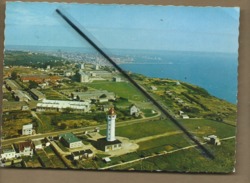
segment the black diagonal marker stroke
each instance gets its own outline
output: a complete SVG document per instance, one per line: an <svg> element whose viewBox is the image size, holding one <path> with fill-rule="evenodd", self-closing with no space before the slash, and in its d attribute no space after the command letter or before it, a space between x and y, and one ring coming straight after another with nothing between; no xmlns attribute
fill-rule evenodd
<svg viewBox="0 0 250 183"><path fill-rule="evenodd" d="M81 30L68 18L58 9L56 9L56 11L72 28L82 37L93 47L105 58L121 73L141 92L164 114L179 128L199 147L207 156L208 158L213 159L214 159L214 155L201 144L191 133L189 133L187 129L173 116L160 105L154 98L139 85L119 66L96 44Z"/></svg>

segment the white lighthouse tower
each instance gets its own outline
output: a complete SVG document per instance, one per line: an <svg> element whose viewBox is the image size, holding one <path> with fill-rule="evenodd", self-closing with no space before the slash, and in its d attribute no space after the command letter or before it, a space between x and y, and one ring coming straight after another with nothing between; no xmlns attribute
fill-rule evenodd
<svg viewBox="0 0 250 183"><path fill-rule="evenodd" d="M114 109L115 108L111 108L108 113L107 120L107 132L106 136L107 134L106 140L109 141L114 141L116 140L115 135L115 125L116 115Z"/></svg>

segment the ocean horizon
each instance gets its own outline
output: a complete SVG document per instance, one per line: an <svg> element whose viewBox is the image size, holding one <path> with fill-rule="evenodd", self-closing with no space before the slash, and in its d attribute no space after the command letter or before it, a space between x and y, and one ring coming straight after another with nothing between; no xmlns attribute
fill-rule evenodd
<svg viewBox="0 0 250 183"><path fill-rule="evenodd" d="M111 49L107 51L117 57L125 57L124 56L132 58L131 62L119 64L122 69L150 77L161 78L166 78L178 80L199 86L207 90L211 95L235 104L237 103L237 82L238 57L238 53L219 53L199 52L177 51L149 50L129 50ZM55 47L33 46L6 46L5 49L10 50L36 51L47 52L49 51L54 52L59 51L63 52L86 53L95 53L96 51L90 48L64 47Z"/></svg>

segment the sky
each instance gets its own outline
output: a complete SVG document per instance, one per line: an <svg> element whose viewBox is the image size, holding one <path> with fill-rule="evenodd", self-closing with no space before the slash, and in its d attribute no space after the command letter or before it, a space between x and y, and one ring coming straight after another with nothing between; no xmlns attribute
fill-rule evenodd
<svg viewBox="0 0 250 183"><path fill-rule="evenodd" d="M189 51L208 52L219 52L238 53L239 17L240 10L236 7L227 8L217 7L195 7L173 6L118 5L76 4L52 3L7 2L6 8L5 31L5 45L45 46L68 47L90 47L79 35L67 25L55 11L57 9L62 10L72 20L88 34L101 44L101 46L110 49L132 49L155 50Z"/></svg>

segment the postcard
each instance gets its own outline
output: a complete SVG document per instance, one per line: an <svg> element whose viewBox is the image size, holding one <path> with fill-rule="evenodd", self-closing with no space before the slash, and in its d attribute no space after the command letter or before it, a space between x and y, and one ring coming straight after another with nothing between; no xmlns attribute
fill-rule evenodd
<svg viewBox="0 0 250 183"><path fill-rule="evenodd" d="M57 3L27 2L7 2L6 7L3 79L3 105L0 162L1 167L18 168L30 168L74 170L94 170L198 173L233 173L235 165L237 116L237 84L239 21L239 7L202 7L138 5Z"/></svg>

